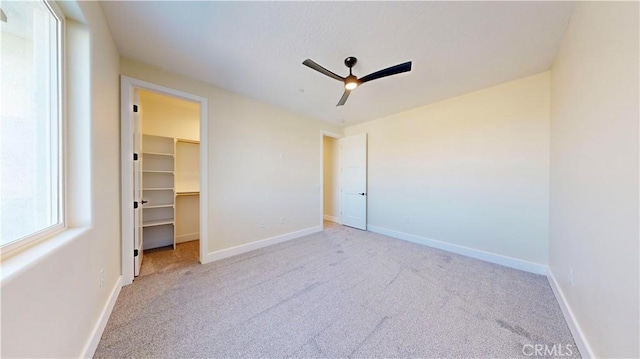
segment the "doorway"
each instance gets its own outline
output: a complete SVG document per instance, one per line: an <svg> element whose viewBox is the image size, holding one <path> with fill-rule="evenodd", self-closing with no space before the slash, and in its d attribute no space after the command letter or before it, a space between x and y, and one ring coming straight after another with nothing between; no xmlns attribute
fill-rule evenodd
<svg viewBox="0 0 640 359"><path fill-rule="evenodd" d="M203 263L207 252L207 201L199 198L207 199L207 100L201 97L135 79L122 76L121 86L122 106L121 120L122 174L122 275L124 284L130 284L136 276L160 272L188 264Z"/></svg>
<svg viewBox="0 0 640 359"><path fill-rule="evenodd" d="M323 223L323 230L337 225L343 225L367 231L367 133L344 136L322 131L321 136L321 194L320 203L321 223Z"/></svg>
<svg viewBox="0 0 640 359"><path fill-rule="evenodd" d="M143 248L139 248L138 263L134 269L134 276L143 276L183 267L191 266L199 262L199 188L200 136L199 123L200 103L147 90L137 89L138 113L142 136L140 157L142 184L142 199L138 211L142 212L142 235L139 242Z"/></svg>
<svg viewBox="0 0 640 359"><path fill-rule="evenodd" d="M321 163L322 183L321 213L323 226L324 229L340 224L340 208L339 157L339 143L338 139L342 136L326 132L321 132L321 147L322 159Z"/></svg>

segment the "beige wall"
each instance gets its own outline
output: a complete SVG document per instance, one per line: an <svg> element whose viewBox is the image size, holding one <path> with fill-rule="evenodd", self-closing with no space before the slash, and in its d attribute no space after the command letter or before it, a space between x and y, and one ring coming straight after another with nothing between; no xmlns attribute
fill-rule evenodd
<svg viewBox="0 0 640 359"><path fill-rule="evenodd" d="M418 108L345 129L345 135L368 132L368 225L380 227L540 264L547 264L548 224L549 125L549 73L547 72L433 104Z"/></svg>
<svg viewBox="0 0 640 359"><path fill-rule="evenodd" d="M175 172L175 187L177 192L199 192L200 183L200 144L196 143L181 141L176 141Z"/></svg>
<svg viewBox="0 0 640 359"><path fill-rule="evenodd" d="M40 357L71 358L83 355L104 308L120 277L120 203L118 194L120 189L119 158L119 57L105 21L99 3L93 2L68 3L64 4L65 10L76 15L75 20L86 22L86 26L73 21L67 23L68 71L68 124L67 135L68 183L67 222L73 229L12 256L2 258L2 342L0 356L8 358L21 357L33 358ZM104 269L104 285L100 287L100 269Z"/></svg>
<svg viewBox="0 0 640 359"><path fill-rule="evenodd" d="M200 122L199 104L172 97L141 90L139 94L140 113L142 118L142 132L146 134L168 137L172 137L196 141L200 141L199 120Z"/></svg>
<svg viewBox="0 0 640 359"><path fill-rule="evenodd" d="M175 180L177 192L199 192L200 169L200 144L178 141L176 144L176 163ZM179 243L199 239L200 223L200 195L176 196L176 221L175 225L176 235L176 241Z"/></svg>
<svg viewBox="0 0 640 359"><path fill-rule="evenodd" d="M320 171L321 148L318 138L322 130L341 133L338 127L293 113L256 100L222 90L215 87L128 59L121 58L121 74L200 96L208 99L209 183L209 198L200 198L208 201L209 217L208 250L212 252L280 235L321 225L318 214L321 198L320 193L322 182ZM259 228L262 220L266 228ZM284 223L279 222L284 217Z"/></svg>
<svg viewBox="0 0 640 359"><path fill-rule="evenodd" d="M199 218L200 214L200 195L189 195L187 196L177 196L175 206L175 217L176 242L179 243L200 239L199 230L200 232L200 222Z"/></svg>
<svg viewBox="0 0 640 359"><path fill-rule="evenodd" d="M550 268L596 357L620 358L640 356L638 345L639 331L639 213L638 208L639 122L639 39L638 2L596 2L577 5L552 70L550 243ZM570 274L572 269L574 279L571 285Z"/></svg>
<svg viewBox="0 0 640 359"><path fill-rule="evenodd" d="M323 159L323 211L324 216L334 217L334 218L339 220L339 180L338 147L338 140L328 136L323 136L323 148L324 152Z"/></svg>

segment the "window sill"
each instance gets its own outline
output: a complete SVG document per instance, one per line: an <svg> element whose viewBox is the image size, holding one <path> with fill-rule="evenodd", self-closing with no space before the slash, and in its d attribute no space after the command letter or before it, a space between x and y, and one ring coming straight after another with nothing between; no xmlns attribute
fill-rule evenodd
<svg viewBox="0 0 640 359"><path fill-rule="evenodd" d="M19 249L6 253L2 253L2 258L0 264L1 285L4 286L22 273L33 267L48 256L56 252L77 238L85 234L91 227L86 226L82 227L70 228L42 239L30 245L23 249Z"/></svg>

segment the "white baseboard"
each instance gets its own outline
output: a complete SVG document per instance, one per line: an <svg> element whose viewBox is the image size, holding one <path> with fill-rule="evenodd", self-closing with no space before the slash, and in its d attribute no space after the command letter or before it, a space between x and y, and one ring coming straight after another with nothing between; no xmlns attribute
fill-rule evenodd
<svg viewBox="0 0 640 359"><path fill-rule="evenodd" d="M208 253L205 257L203 261L200 262L203 264L208 263L230 257L251 251L272 245L294 239L322 231L324 227L320 226L316 226L305 229L276 236L229 248Z"/></svg>
<svg viewBox="0 0 640 359"><path fill-rule="evenodd" d="M585 335L577 321L569 304L567 301L561 288L556 280L552 270L548 267L547 273L547 277L554 294L557 300L577 346L582 358L595 358L595 356L590 345L587 340Z"/></svg>
<svg viewBox="0 0 640 359"><path fill-rule="evenodd" d="M122 276L119 276L114 286L111 291L110 296L101 313L97 323L94 327L88 340L81 354L81 358L92 358L96 350L102 335L115 304L122 287Z"/></svg>
<svg viewBox="0 0 640 359"><path fill-rule="evenodd" d="M481 250L440 241L402 232L381 227L368 225L367 228L369 231L420 244L469 257L474 258L508 267L525 271L537 274L546 275L548 268L544 265L498 254L487 252Z"/></svg>
<svg viewBox="0 0 640 359"><path fill-rule="evenodd" d="M323 215L323 219L329 221L336 223L340 223L338 217L333 216L324 214L326 215Z"/></svg>
<svg viewBox="0 0 640 359"><path fill-rule="evenodd" d="M197 232L195 233L185 234L176 236L176 243L180 243L187 242L195 240L197 240L200 238L200 234Z"/></svg>

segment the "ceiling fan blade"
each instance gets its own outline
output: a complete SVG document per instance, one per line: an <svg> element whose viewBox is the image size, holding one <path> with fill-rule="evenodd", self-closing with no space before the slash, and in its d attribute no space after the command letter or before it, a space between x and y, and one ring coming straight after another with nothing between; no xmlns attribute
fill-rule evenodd
<svg viewBox="0 0 640 359"><path fill-rule="evenodd" d="M318 64L312 60L308 59L306 59L303 63L303 65L307 66L325 75L335 79L339 81L343 81L346 79L330 71Z"/></svg>
<svg viewBox="0 0 640 359"><path fill-rule="evenodd" d="M412 62L411 61L404 63L387 68L370 74L363 77L359 79L359 83L363 83L377 79L405 72L411 71Z"/></svg>
<svg viewBox="0 0 640 359"><path fill-rule="evenodd" d="M349 96L351 91L349 90L345 90L345 93L344 91L343 95L336 106L336 107L341 106L345 104Z"/></svg>

